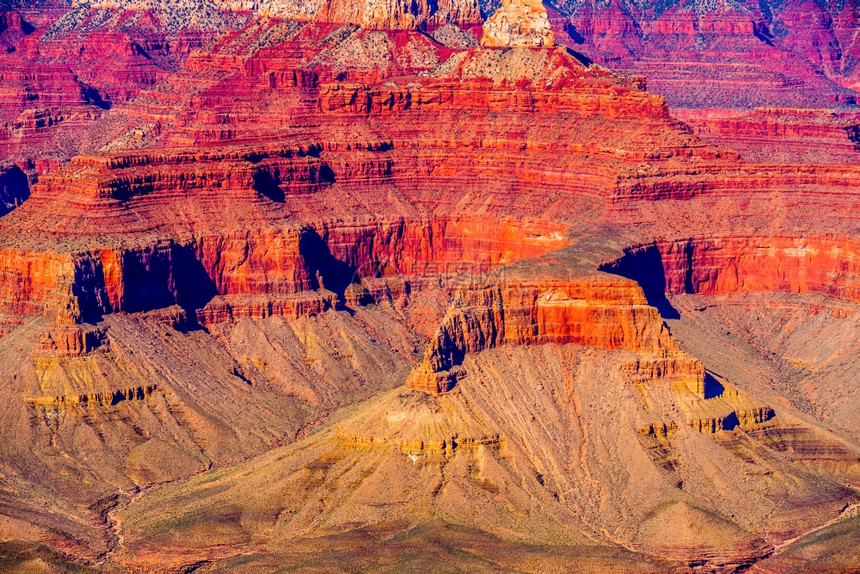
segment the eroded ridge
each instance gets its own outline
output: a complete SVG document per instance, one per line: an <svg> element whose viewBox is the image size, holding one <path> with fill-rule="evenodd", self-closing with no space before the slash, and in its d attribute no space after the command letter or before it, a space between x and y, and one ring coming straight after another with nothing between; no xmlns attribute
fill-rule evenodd
<svg viewBox="0 0 860 574"><path fill-rule="evenodd" d="M636 283L606 274L586 273L566 265L561 257L550 256L547 261L533 261L534 267L524 266L504 269L497 277L460 287L421 363L412 374L408 383L409 387L438 393L451 390L455 385L464 355L508 344L521 345L554 343L561 344L571 343L612 350L622 349L642 354L643 358L631 366L631 373L638 377L657 375L661 378L676 379L696 393L703 393L704 368L695 360L683 354L668 332L657 309L649 306L641 289Z"/></svg>

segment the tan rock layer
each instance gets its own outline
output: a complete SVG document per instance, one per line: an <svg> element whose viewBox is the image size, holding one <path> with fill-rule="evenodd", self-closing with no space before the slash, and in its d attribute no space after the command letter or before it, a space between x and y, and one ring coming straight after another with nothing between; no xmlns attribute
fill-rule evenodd
<svg viewBox="0 0 860 574"><path fill-rule="evenodd" d="M447 23L464 24L478 24L482 21L478 0L441 0L437 2L425 0L361 0L357 1L341 0L219 0L206 8L236 11L252 11L260 15L295 19L360 25L372 29L408 29L430 25L439 26ZM107 8L117 10L200 10L201 6L179 0L75 0L72 6L89 9Z"/></svg>
<svg viewBox="0 0 860 574"><path fill-rule="evenodd" d="M76 395L68 395L49 397L25 397L24 401L32 406L41 408L58 407L67 408L93 406L101 407L112 406L124 401L144 400L159 388L155 385L148 385L105 392Z"/></svg>
<svg viewBox="0 0 860 574"><path fill-rule="evenodd" d="M546 10L541 0L503 0L502 5L484 24L484 34L481 41L482 46L498 48L525 47L548 47L554 45L554 36Z"/></svg>

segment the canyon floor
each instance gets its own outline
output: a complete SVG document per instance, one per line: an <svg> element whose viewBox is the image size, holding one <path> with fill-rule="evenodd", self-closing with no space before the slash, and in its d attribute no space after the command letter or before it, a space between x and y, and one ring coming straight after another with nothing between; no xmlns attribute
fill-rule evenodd
<svg viewBox="0 0 860 574"><path fill-rule="evenodd" d="M860 109L855 105L857 7L792 2L542 3L537 0L411 2L130 0L32 3L0 1L0 531L0 571L139 573L239 572L459 572L860 573Z"/></svg>

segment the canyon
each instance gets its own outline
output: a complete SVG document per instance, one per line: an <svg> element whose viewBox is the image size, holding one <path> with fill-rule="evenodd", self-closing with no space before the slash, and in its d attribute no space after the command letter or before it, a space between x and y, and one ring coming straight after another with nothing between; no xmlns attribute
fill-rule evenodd
<svg viewBox="0 0 860 574"><path fill-rule="evenodd" d="M854 103L857 78L856 55L857 6L850 2L755 1L679 2L643 3L624 0L605 2L559 1L558 26L573 28L570 35L577 47L601 63L647 76L651 89L669 98L679 108L711 108L741 110L760 107L824 108Z"/></svg>
<svg viewBox="0 0 860 574"><path fill-rule="evenodd" d="M563 2L551 7L533 0L418 2L95 0L0 4L0 429L0 570L47 572L268 572L284 566L306 571L416 571L845 572L859 564L856 509L860 501L860 394L855 390L860 302L860 195L852 36L857 7L804 9L800 4Z"/></svg>

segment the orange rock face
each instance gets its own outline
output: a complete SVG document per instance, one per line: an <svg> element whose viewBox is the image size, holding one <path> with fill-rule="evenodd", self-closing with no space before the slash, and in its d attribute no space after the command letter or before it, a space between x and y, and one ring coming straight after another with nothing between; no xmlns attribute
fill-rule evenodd
<svg viewBox="0 0 860 574"><path fill-rule="evenodd" d="M661 289L667 293L696 293L706 295L757 292L817 293L851 301L860 301L860 285L858 281L858 244L850 240L835 240L825 237L794 238L786 237L710 237L667 243L654 244L630 248L625 256L603 268L640 280L657 291Z"/></svg>
<svg viewBox="0 0 860 574"><path fill-rule="evenodd" d="M843 164L856 163L858 156L858 117L852 113L842 113L830 110L770 108L759 108L750 112L691 111L680 114L691 126L699 136L722 147L730 147L740 152L749 161L760 163L777 163L800 164L805 163L828 164Z"/></svg>
<svg viewBox="0 0 860 574"><path fill-rule="evenodd" d="M347 287L381 273L405 276L477 273L565 246L563 222L547 222L539 209L524 219L508 215L510 197L495 191L498 202L489 215L497 223L488 227L486 217L455 215L464 180L478 192L480 178L498 173L498 161L469 165L457 142L440 139L428 114L455 114L456 122L471 122L472 110L498 109L512 120L525 112L538 118L546 112L581 117L588 121L629 113L630 122L644 127L668 122L663 100L633 90L600 70L578 78L582 65L562 51L516 52L465 54L445 77L432 78L419 85L398 87L303 80L284 88L289 91L307 91L317 99L301 104L320 140L274 143L269 135L256 145L212 143L202 149L168 148L75 157L63 170L41 178L28 204L8 229L34 229L26 214L48 209L66 214L53 229L39 230L67 245L62 256L71 266L49 278L16 270L15 283L44 285L44 293L34 287L26 305L76 320L112 312L149 310L176 304L198 308L215 295L288 295L324 288L343 298ZM541 178L540 186L562 189L576 180L568 167L542 174L540 159L566 148L582 161L587 153L605 153L575 133L571 141L549 142L548 134L538 135L538 125L523 128L539 138L524 145L533 158L522 173L507 173L511 186ZM499 120L487 134L466 133L466 146L487 150L491 157L503 158L519 152L523 145L506 133L510 124ZM353 122L384 122L390 139L336 139ZM592 202L611 173L596 171L573 183L581 191L570 197L575 202ZM400 207L387 211L385 194L359 200L368 186L409 191ZM483 71L487 65L504 65L503 75L519 82L520 87L501 84ZM543 70L561 69L552 78L558 90L535 85ZM265 60L247 68L247 74L271 74L273 62ZM433 174L442 185L414 182L415 168ZM88 230L113 230L107 244L88 239ZM188 123L211 122L211 112L190 114ZM409 140L401 130L406 116L415 120ZM258 231L240 230L244 221L259 221ZM432 203L422 199L434 186L437 192ZM271 89L265 82L254 86L254 93ZM113 247L117 239L130 247ZM669 137L686 138L678 131Z"/></svg>
<svg viewBox="0 0 860 574"><path fill-rule="evenodd" d="M477 0L443 0L439 2L431 2L424 0L417 2L406 2L402 0L365 0L361 2L350 2L342 0L332 0L324 3L316 18L331 22L354 23L368 28L383 29L409 29L424 25L442 25L446 23L462 24L466 25L480 23L481 15ZM273 13L278 14L278 9L274 8Z"/></svg>

